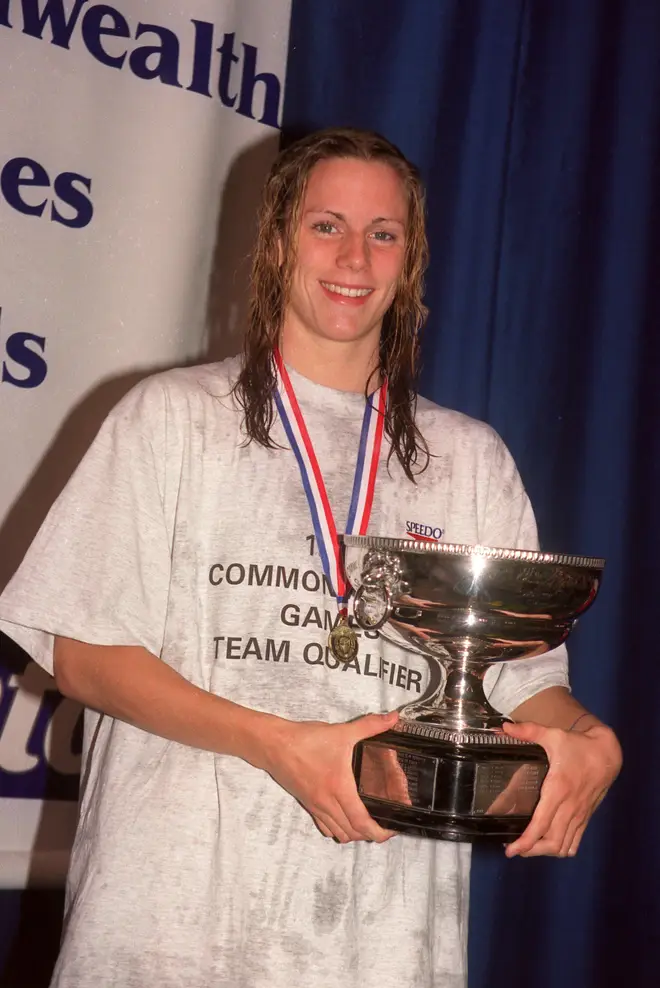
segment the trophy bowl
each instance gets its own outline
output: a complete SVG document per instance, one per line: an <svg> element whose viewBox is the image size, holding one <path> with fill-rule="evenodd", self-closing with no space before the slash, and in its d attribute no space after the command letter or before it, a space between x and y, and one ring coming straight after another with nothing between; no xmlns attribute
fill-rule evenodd
<svg viewBox="0 0 660 988"><path fill-rule="evenodd" d="M589 608L598 593L604 565L603 559L514 549L425 542L403 539L347 535L342 537L346 577L352 586L354 619L363 630L378 631L387 641L425 656L430 666L429 688L421 699L402 708L396 728L356 745L354 767L359 793L374 818L384 826L407 833L450 840L513 840L523 832L537 803L548 765L543 748L508 737L502 730L507 718L489 704L482 685L490 664L539 656L565 642L579 616Z"/></svg>

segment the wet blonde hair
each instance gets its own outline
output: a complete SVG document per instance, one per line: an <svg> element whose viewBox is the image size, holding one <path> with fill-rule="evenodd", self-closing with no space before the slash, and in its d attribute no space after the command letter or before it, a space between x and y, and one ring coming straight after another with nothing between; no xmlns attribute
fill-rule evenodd
<svg viewBox="0 0 660 988"><path fill-rule="evenodd" d="M257 240L252 259L250 308L243 349L243 367L233 390L244 412L247 438L271 449L277 445L270 436L275 413L273 394L276 380L273 352L280 337L296 262L296 245L305 190L312 168L321 161L340 158L383 163L392 168L401 180L408 206L404 260L393 302L384 317L380 341L378 372L388 378L388 402L384 426L391 445L390 456L396 455L409 479L426 468L429 456L427 446L415 423L416 391L419 357L419 336L428 312L423 303L424 275L429 258L425 226L425 194L418 171L393 144L375 132L346 128L336 128L315 132L283 150L274 163L265 184L259 213Z"/></svg>

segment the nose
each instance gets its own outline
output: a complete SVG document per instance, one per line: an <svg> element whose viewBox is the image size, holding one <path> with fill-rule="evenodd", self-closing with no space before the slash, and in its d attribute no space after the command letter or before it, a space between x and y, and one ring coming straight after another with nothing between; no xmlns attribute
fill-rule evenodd
<svg viewBox="0 0 660 988"><path fill-rule="evenodd" d="M370 261L368 244L364 238L357 233L351 232L347 232L342 239L341 246L337 258L338 265L352 271L358 271L363 270L369 266Z"/></svg>

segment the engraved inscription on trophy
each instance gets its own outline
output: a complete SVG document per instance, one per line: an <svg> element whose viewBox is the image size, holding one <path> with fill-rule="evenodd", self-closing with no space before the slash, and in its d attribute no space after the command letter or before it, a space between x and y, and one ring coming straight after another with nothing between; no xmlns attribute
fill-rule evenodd
<svg viewBox="0 0 660 988"><path fill-rule="evenodd" d="M541 763L527 763L516 765L509 762L494 761L477 765L472 808L473 814L530 816L538 800L539 789L545 775L545 766Z"/></svg>

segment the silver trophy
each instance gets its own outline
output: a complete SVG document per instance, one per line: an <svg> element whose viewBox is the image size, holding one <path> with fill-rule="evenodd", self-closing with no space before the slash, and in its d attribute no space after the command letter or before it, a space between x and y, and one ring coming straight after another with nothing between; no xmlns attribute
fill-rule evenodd
<svg viewBox="0 0 660 988"><path fill-rule="evenodd" d="M513 840L523 832L535 808L548 765L543 748L511 738L502 731L506 719L486 699L483 683L490 664L539 656L565 642L578 617L588 609L598 592L605 561L601 559L526 551L363 536L343 536L345 572L354 591L353 606L355 620L363 630L378 630L386 640L426 657L430 673L428 689L420 699L402 708L397 728L357 744L354 755L354 770L360 795L373 817L387 828L418 835L456 841Z"/></svg>

